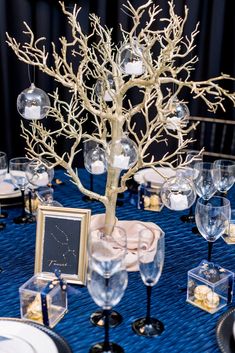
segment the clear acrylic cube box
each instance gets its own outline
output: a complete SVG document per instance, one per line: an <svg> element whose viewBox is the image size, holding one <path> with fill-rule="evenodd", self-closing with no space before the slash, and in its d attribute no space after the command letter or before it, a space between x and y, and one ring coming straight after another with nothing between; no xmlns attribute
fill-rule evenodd
<svg viewBox="0 0 235 353"><path fill-rule="evenodd" d="M208 262L205 260L203 260L198 267L188 271L187 294L187 301L193 305L212 314L216 312L228 304L231 303L233 294L233 289L234 273L217 265L212 262Z"/></svg>
<svg viewBox="0 0 235 353"><path fill-rule="evenodd" d="M163 204L160 195L160 190L161 186L159 186L155 185L154 187L149 183L145 183L147 184L140 184L139 188L138 189L138 209L142 209L152 211L160 212L163 208Z"/></svg>
<svg viewBox="0 0 235 353"><path fill-rule="evenodd" d="M19 288L20 298L20 302L21 318L28 320L35 321L38 323L46 325L50 327L54 327L60 320L64 316L67 311L67 292L65 288L61 288L63 287L60 282L55 276L54 280L49 279L45 274L41 273L35 275L26 282Z"/></svg>

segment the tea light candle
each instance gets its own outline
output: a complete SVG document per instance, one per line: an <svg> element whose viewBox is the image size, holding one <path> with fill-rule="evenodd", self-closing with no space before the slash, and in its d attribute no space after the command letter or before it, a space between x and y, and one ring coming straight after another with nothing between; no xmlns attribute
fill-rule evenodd
<svg viewBox="0 0 235 353"><path fill-rule="evenodd" d="M229 230L229 238L230 238L235 241L235 224L230 223Z"/></svg>
<svg viewBox="0 0 235 353"><path fill-rule="evenodd" d="M104 173L105 169L104 167L104 163L102 161L98 160L97 160L91 164L91 168L92 174L100 174Z"/></svg>
<svg viewBox="0 0 235 353"><path fill-rule="evenodd" d="M123 169L128 169L129 165L129 161L130 157L129 156L117 155L119 156L114 156L113 167Z"/></svg>
<svg viewBox="0 0 235 353"><path fill-rule="evenodd" d="M129 75L140 75L142 74L144 70L143 69L143 64L141 60L137 60L139 61L127 62L129 63L125 64L125 73Z"/></svg>
<svg viewBox="0 0 235 353"><path fill-rule="evenodd" d="M219 304L220 300L219 296L215 293L211 291L206 294L206 297L204 302L206 306L210 309L215 309Z"/></svg>
<svg viewBox="0 0 235 353"><path fill-rule="evenodd" d="M150 205L150 198L148 196L144 196L144 207L149 207Z"/></svg>
<svg viewBox="0 0 235 353"><path fill-rule="evenodd" d="M150 202L151 206L155 207L159 205L159 200L160 202L158 195L151 195L150 200Z"/></svg>
<svg viewBox="0 0 235 353"><path fill-rule="evenodd" d="M200 285L196 287L194 291L194 296L196 299L201 301L205 299L208 293L212 293L212 291L208 286L204 285Z"/></svg>
<svg viewBox="0 0 235 353"><path fill-rule="evenodd" d="M183 210L188 208L188 203L187 196L185 195L171 193L170 196L170 201L171 209L176 210Z"/></svg>
<svg viewBox="0 0 235 353"><path fill-rule="evenodd" d="M25 106L25 108L24 117L29 120L33 120L40 119L40 106L29 106L31 107Z"/></svg>

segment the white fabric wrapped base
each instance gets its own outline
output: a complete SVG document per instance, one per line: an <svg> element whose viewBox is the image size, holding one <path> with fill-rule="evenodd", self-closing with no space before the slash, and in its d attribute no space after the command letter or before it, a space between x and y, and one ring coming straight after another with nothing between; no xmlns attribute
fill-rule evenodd
<svg viewBox="0 0 235 353"><path fill-rule="evenodd" d="M139 232L146 228L150 228L153 232L155 236L152 243L147 245L151 248L155 246L161 232L162 232L161 228L156 225L155 223L151 222L142 222L138 220L127 221L117 220L115 225L122 228L126 231L127 237L127 246L126 265L127 271L138 271L138 256L137 258L138 242ZM93 231L96 229L101 228L104 223L105 218L105 214L99 214L91 216L91 223L90 230Z"/></svg>

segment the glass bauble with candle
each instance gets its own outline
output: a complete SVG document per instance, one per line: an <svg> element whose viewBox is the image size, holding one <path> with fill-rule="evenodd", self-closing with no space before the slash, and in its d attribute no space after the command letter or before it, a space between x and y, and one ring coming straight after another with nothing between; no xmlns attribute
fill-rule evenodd
<svg viewBox="0 0 235 353"><path fill-rule="evenodd" d="M167 128L171 130L173 130L177 129L178 124L184 125L186 126L187 125L190 114L190 112L186 104L182 102L180 102L177 98L173 100L171 108L171 112L169 116L167 118Z"/></svg>
<svg viewBox="0 0 235 353"><path fill-rule="evenodd" d="M114 142L111 142L108 147L107 153L108 155L107 159L110 166L118 169L127 170L133 166L137 162L138 156L138 148L135 142L130 139L129 137L125 136L122 137L122 138Z"/></svg>
<svg viewBox="0 0 235 353"><path fill-rule="evenodd" d="M43 159L44 160L37 159L35 159L28 163L26 171L26 176L29 182L32 186L37 188L47 186L52 180L54 176L54 168L51 167L49 162Z"/></svg>
<svg viewBox="0 0 235 353"><path fill-rule="evenodd" d="M30 87L26 89L18 95L17 100L17 109L19 113L24 119L29 120L39 120L44 118L47 114L50 107L50 101L48 95L41 89L37 87L32 83Z"/></svg>
<svg viewBox="0 0 235 353"><path fill-rule="evenodd" d="M138 76L142 75L145 71L145 67L143 61L143 49L138 43L136 39L133 39L133 41L124 45L123 46L120 51L119 58L119 62L120 68L123 73L123 74L130 75Z"/></svg>
<svg viewBox="0 0 235 353"><path fill-rule="evenodd" d="M84 165L87 171L92 174L97 175L103 174L105 173L107 169L106 160L106 153L103 147L96 142L94 141L88 141L84 142Z"/></svg>
<svg viewBox="0 0 235 353"><path fill-rule="evenodd" d="M169 178L163 185L161 191L161 198L164 205L171 210L180 211L190 208L196 200L196 194L193 183L189 179L185 178L178 170L176 176Z"/></svg>
<svg viewBox="0 0 235 353"><path fill-rule="evenodd" d="M113 100L113 96L115 93L115 84L113 78L113 76L109 74L107 77L107 80L103 79L98 79L96 84L95 87L95 91L96 95L99 99L103 99L106 102L112 102Z"/></svg>

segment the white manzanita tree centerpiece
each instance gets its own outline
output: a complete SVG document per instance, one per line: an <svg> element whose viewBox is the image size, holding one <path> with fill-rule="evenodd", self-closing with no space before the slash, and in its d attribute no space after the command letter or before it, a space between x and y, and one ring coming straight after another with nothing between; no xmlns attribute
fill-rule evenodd
<svg viewBox="0 0 235 353"><path fill-rule="evenodd" d="M53 103L46 118L56 121L56 129L47 128L42 121L32 120L28 129L22 122L22 133L27 145L28 154L32 157L51 159L52 166L60 165L64 168L82 193L103 203L106 209L105 222L107 232L115 222L115 217L117 194L126 191L126 181L141 168L161 166L175 167L176 159L180 168L191 162L185 162L182 152L191 141L187 136L188 132L195 128L195 124L188 126L187 121L188 115L184 102L178 99L183 88L187 88L195 99L202 99L210 111L216 112L219 107L223 108L223 99L228 98L235 104L235 95L220 87L219 81L234 79L225 74L199 82L191 81L190 76L197 59L193 54L195 38L198 33L198 25L189 37L182 35L188 14L187 6L183 18L176 14L173 1L169 2L169 16L161 19L161 9L151 1L143 1L143 5L135 9L129 0L123 7L132 19L132 27L129 32L120 25L120 32L122 36L122 43L116 46L112 39L112 30L102 25L100 19L94 14L90 14L91 34L86 34L81 28L78 18L81 9L75 5L72 12L68 12L63 2L59 2L63 12L66 16L71 28L72 40L60 37L60 49L52 42L52 53L46 51L42 38L36 39L31 29L25 22L27 41L22 45L7 34L7 42L20 60L37 68L64 86L71 94L71 100L67 102L61 100L57 90L52 95ZM88 189L84 186L74 165L74 158L81 151L79 146L82 141L93 141L95 148L91 150L87 168L94 174L101 174L107 170L106 192L102 195ZM160 145L167 145L169 139L176 139L177 145L174 151L169 152L160 157L150 154L150 150L158 150ZM71 144L70 151L60 154L56 141L62 137L69 140ZM87 119L95 126L93 133L87 133L84 126ZM140 95L137 104L131 97L130 93L133 89ZM71 55L75 57L77 66L71 61ZM53 59L53 66L49 64L51 54ZM161 29L158 28L157 21L161 21ZM143 21L143 16L147 16L147 20Z"/></svg>

